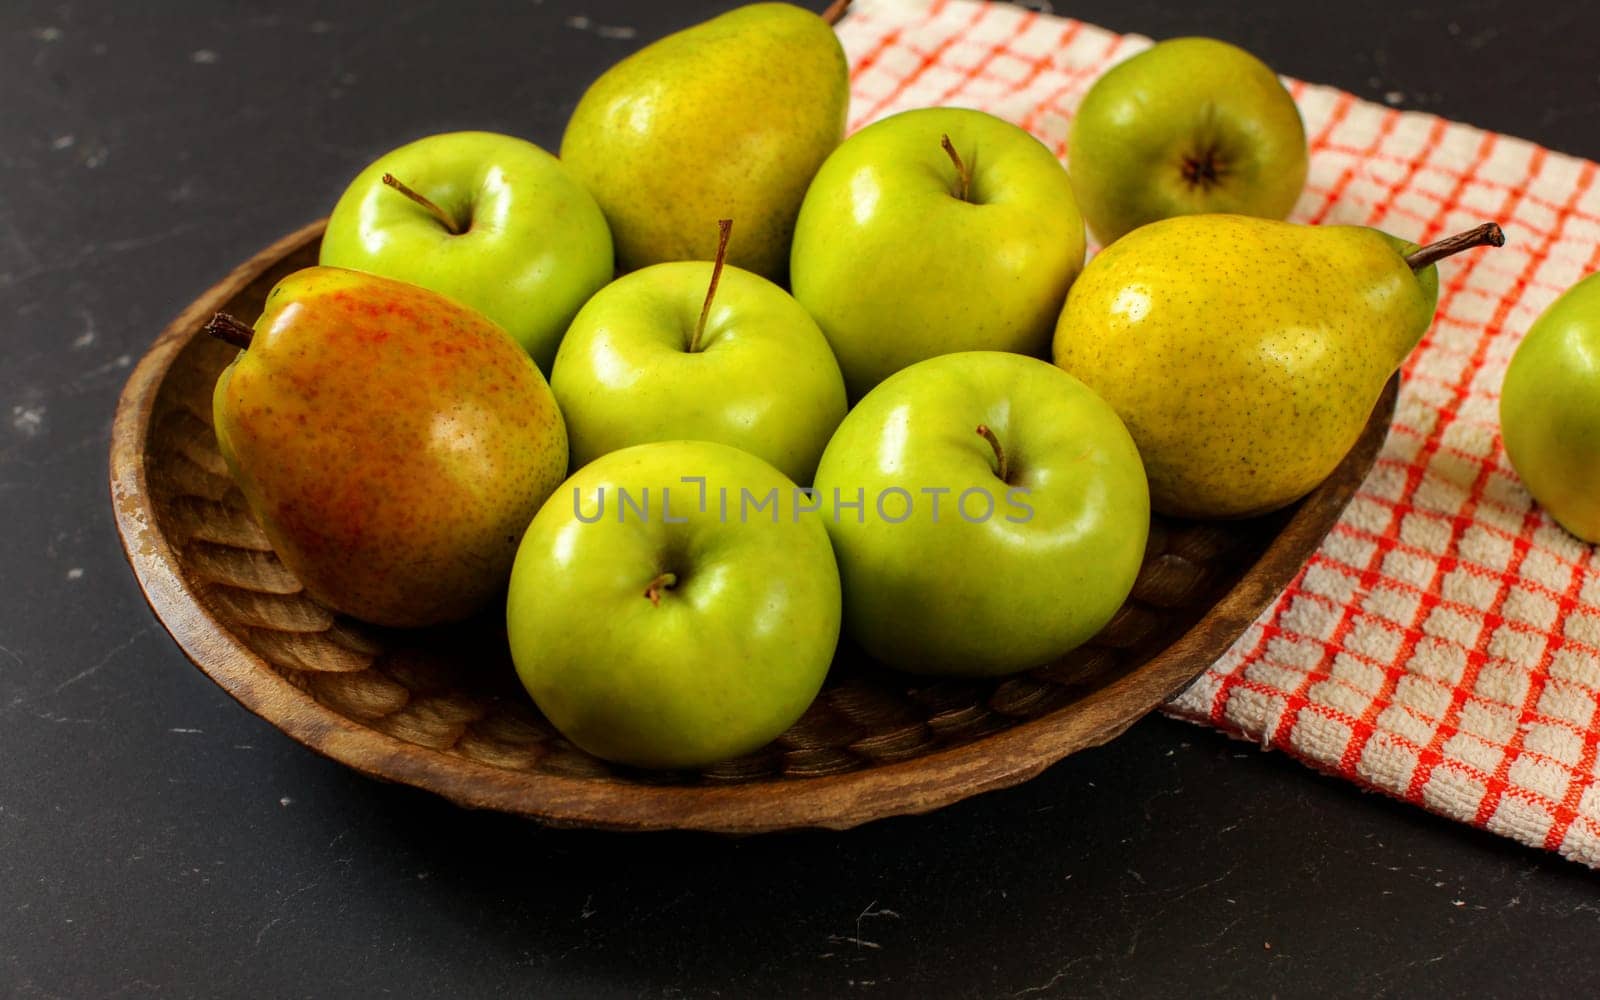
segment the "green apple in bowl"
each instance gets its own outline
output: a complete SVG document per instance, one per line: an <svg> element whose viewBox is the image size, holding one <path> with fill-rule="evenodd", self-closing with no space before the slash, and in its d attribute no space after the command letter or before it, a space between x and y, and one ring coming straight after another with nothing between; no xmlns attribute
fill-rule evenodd
<svg viewBox="0 0 1600 1000"><path fill-rule="evenodd" d="M1294 101L1272 70L1247 51L1215 39L1194 37L1164 41L1112 67L1093 84L1075 113L1068 142L1072 182L1089 228L1099 242L1107 245L1138 226L1178 215L1224 213L1284 219L1298 201L1308 171L1308 157L1303 122Z"/></svg>
<svg viewBox="0 0 1600 1000"><path fill-rule="evenodd" d="M797 483L809 484L824 446L847 410L844 382L829 346L813 320L784 290L756 274L724 264L731 224L725 219L715 262L664 262L624 276L597 293L582 309L561 343L550 382L567 423L575 467L609 452L645 442L684 439L716 441L743 449L770 463Z"/></svg>
<svg viewBox="0 0 1600 1000"><path fill-rule="evenodd" d="M1517 349L1505 375L1500 404L1502 437L1508 458L1533 497L1569 532L1588 543L1600 542L1600 274L1592 274L1569 289L1536 320Z"/></svg>
<svg viewBox="0 0 1600 1000"><path fill-rule="evenodd" d="M597 202L557 159L528 141L488 132L455 132L424 137L381 156L355 178L335 205L322 241L320 263L359 270L419 285L475 308L509 332L547 374L561 336L583 303L614 276L612 239Z"/></svg>
<svg viewBox="0 0 1600 1000"><path fill-rule="evenodd" d="M910 672L992 677L1047 664L1092 637L1124 603L1141 565L1149 527L1149 496L1144 471L1132 439L1111 408L1074 377L1043 361L998 351L946 355L913 365L885 380L854 408L834 435L818 468L816 490L836 552L843 584L846 631L875 659Z"/></svg>
<svg viewBox="0 0 1600 1000"><path fill-rule="evenodd" d="M645 444L612 452L582 468L551 496L527 528L513 567L507 605L508 640L518 675L543 713L573 743L598 757L641 768L692 768L748 753L771 741L798 719L821 689L841 630L839 578L829 540L814 503L774 467L743 451L714 442L680 441Z"/></svg>
<svg viewBox="0 0 1600 1000"><path fill-rule="evenodd" d="M1047 148L1022 129L977 110L938 108L904 112L874 123L849 138L824 162L802 202L791 254L791 281L794 296L818 322L839 360L851 397L858 398L898 369L936 355L973 350L998 350L1043 355L1069 287L1085 262L1085 232L1066 171Z"/></svg>

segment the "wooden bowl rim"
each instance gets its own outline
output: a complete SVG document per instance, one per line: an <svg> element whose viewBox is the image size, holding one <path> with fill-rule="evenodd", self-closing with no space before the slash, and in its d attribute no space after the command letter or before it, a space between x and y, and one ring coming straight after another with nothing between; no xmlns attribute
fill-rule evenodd
<svg viewBox="0 0 1600 1000"><path fill-rule="evenodd" d="M144 459L154 405L171 366L209 317L280 261L322 236L325 218L285 236L236 268L178 315L164 330L130 374L115 413L110 450L110 486L117 527L125 553L152 610L192 663L249 710L299 742L366 775L421 787L463 806L521 814L555 825L628 830L687 829L739 834L798 828L844 829L892 815L921 814L978 793L1017 785L1075 751L1107 742L1190 683L1223 653L1300 571L1363 481L1386 437L1398 391L1398 375L1390 380L1358 442L1329 479L1313 491L1233 587L1178 639L1140 667L1060 709L970 742L900 761L829 776L723 785L655 785L507 770L404 741L350 720L296 687L224 626L184 583L176 555L155 524ZM1108 723L1092 728L1085 720L1110 713Z"/></svg>

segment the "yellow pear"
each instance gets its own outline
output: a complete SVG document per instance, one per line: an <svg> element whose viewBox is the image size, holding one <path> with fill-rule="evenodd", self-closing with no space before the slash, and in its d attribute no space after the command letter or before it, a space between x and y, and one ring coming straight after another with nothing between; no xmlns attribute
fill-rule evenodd
<svg viewBox="0 0 1600 1000"><path fill-rule="evenodd" d="M1504 242L1498 226L1491 223L1421 249L1374 229L1352 226L1316 227L1235 215L1197 215L1168 219L1136 229L1094 257L1070 290L1054 339L1055 362L1099 393L1123 419L1138 447L1148 474L1153 508L1164 514L1189 517L1244 517L1277 509L1303 496L1329 475L1353 446L1388 380L1431 324L1439 286L1434 261L1469 247Z"/></svg>

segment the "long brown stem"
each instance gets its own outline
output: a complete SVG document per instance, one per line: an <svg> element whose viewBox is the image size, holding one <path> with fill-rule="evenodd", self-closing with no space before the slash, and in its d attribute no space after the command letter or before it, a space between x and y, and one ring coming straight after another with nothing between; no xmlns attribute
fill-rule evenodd
<svg viewBox="0 0 1600 1000"><path fill-rule="evenodd" d="M675 586L677 579L675 574L671 572L664 572L652 580L647 586L643 595L650 600L653 606L659 606L662 591L670 589Z"/></svg>
<svg viewBox="0 0 1600 1000"><path fill-rule="evenodd" d="M949 136L946 134L941 136L941 146L952 161L957 171L960 183L958 198L963 201L969 201L970 184L971 178L969 169L959 154Z"/></svg>
<svg viewBox="0 0 1600 1000"><path fill-rule="evenodd" d="M733 223L731 219L719 220L719 241L713 265L711 277L696 328L687 348L689 353L697 353L725 263L727 250Z"/></svg>
<svg viewBox="0 0 1600 1000"><path fill-rule="evenodd" d="M828 25L835 25L840 21L850 5L851 0L835 0L824 10L820 16Z"/></svg>
<svg viewBox="0 0 1600 1000"><path fill-rule="evenodd" d="M1419 249L1406 257L1405 261L1414 272L1443 259L1471 248L1486 246L1502 247L1506 240L1500 226L1492 222L1488 222L1469 230L1440 240Z"/></svg>
<svg viewBox="0 0 1600 1000"><path fill-rule="evenodd" d="M997 477L1003 481L1009 482L1009 472L1006 454L996 434L985 424L979 424L976 429L976 433L983 437L989 444L995 453L997 466L996 473Z"/></svg>
<svg viewBox="0 0 1600 1000"><path fill-rule="evenodd" d="M254 336L252 327L226 313L218 312L208 322L202 330L207 334L243 350L248 349Z"/></svg>
<svg viewBox="0 0 1600 1000"><path fill-rule="evenodd" d="M389 173L385 173L382 178L382 182L422 207L433 215L452 235L460 235L462 230L455 220L435 203Z"/></svg>

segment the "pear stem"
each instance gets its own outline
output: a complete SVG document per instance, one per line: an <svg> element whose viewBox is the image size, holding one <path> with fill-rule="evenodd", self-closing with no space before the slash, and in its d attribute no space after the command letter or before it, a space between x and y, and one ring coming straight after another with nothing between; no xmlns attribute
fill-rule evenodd
<svg viewBox="0 0 1600 1000"><path fill-rule="evenodd" d="M971 178L969 169L960 156L950 138L946 134L941 136L941 146L950 158L956 168L960 181L958 196L961 201L969 201L970 182Z"/></svg>
<svg viewBox="0 0 1600 1000"><path fill-rule="evenodd" d="M650 600L653 606L659 607L662 591L672 589L678 580L673 572L664 572L653 579L647 586L643 595Z"/></svg>
<svg viewBox="0 0 1600 1000"><path fill-rule="evenodd" d="M719 233L719 240L710 280L696 328L687 348L689 353L696 353L710 313L714 298L726 260L726 255L733 223L731 219L724 219L718 221Z"/></svg>
<svg viewBox="0 0 1600 1000"><path fill-rule="evenodd" d="M1438 261L1466 250L1485 245L1496 247L1504 246L1505 240L1504 234L1500 226L1492 222L1488 222L1469 230L1437 241L1421 248L1404 258L1407 264L1413 271L1418 271Z"/></svg>
<svg viewBox="0 0 1600 1000"><path fill-rule="evenodd" d="M463 231L454 219L434 202L401 181L388 172L382 176L382 183L397 191L432 214L452 235L460 235Z"/></svg>
<svg viewBox="0 0 1600 1000"><path fill-rule="evenodd" d="M996 473L997 477L1003 481L1009 482L1009 470L1005 452L996 434L985 424L979 424L976 429L976 433L984 438L989 444L995 453L997 466Z"/></svg>
<svg viewBox="0 0 1600 1000"><path fill-rule="evenodd" d="M820 15L823 21L831 26L837 24L843 17L850 5L851 0L834 0Z"/></svg>
<svg viewBox="0 0 1600 1000"><path fill-rule="evenodd" d="M225 312L218 312L208 321L202 331L207 334L243 350L248 349L251 344L253 336L253 328Z"/></svg>

